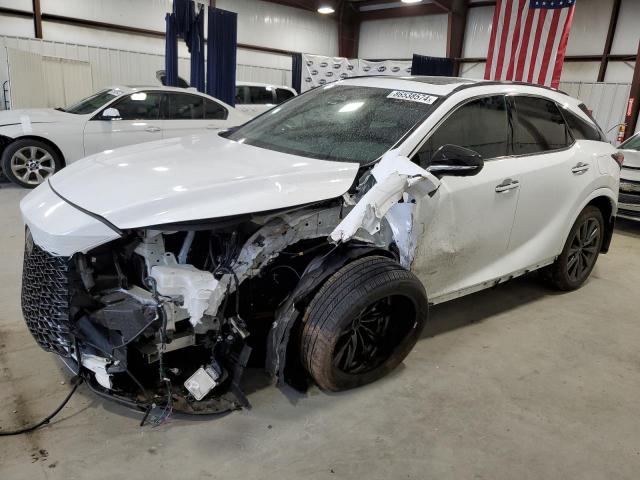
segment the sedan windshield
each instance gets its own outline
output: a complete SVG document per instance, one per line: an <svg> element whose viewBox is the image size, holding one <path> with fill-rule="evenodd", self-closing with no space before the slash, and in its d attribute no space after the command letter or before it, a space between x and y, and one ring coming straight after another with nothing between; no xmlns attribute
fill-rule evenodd
<svg viewBox="0 0 640 480"><path fill-rule="evenodd" d="M82 115L92 113L123 93L120 89L110 89L106 90L103 90L61 110L69 113Z"/></svg>
<svg viewBox="0 0 640 480"><path fill-rule="evenodd" d="M432 111L437 97L423 93L349 85L333 85L313 90L287 102L246 124L226 137L230 139L266 149L319 159L359 163L363 165L374 161L392 147L417 124L422 122Z"/></svg>

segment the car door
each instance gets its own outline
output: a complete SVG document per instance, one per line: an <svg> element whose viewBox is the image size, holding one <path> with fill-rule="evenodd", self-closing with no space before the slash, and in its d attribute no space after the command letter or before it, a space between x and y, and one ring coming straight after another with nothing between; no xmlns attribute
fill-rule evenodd
<svg viewBox="0 0 640 480"><path fill-rule="evenodd" d="M136 92L121 97L102 110L86 123L84 130L84 145L85 155L91 154L128 145L162 139L160 115L161 94L157 92Z"/></svg>
<svg viewBox="0 0 640 480"><path fill-rule="evenodd" d="M502 258L507 251L518 199L520 175L511 157L507 156L510 137L510 119L504 95L493 95L470 100L460 105L434 129L412 159L428 170L433 155L442 145L453 144L471 149L479 153L485 160L484 167L477 175L469 177L442 176L440 188L432 197L426 197L417 203L414 221L415 228L423 233L419 235L412 269L424 282L431 302L443 301L467 289L509 273L502 264Z"/></svg>
<svg viewBox="0 0 640 480"><path fill-rule="evenodd" d="M550 99L527 95L516 95L507 97L514 111L513 156L521 177L520 195L508 252L506 260L512 271L552 260L562 250L568 225L576 214L575 210L590 190L589 186L599 174L598 158L593 157L592 149L588 150L575 141L557 104Z"/></svg>
<svg viewBox="0 0 640 480"><path fill-rule="evenodd" d="M166 92L163 110L163 138L169 138L216 130L227 127L226 120L229 112L223 105L213 100L200 95L177 92Z"/></svg>

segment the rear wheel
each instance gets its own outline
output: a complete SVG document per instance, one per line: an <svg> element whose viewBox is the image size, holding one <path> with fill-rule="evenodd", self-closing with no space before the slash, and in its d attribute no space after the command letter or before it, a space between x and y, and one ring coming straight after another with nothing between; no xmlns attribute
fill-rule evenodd
<svg viewBox="0 0 640 480"><path fill-rule="evenodd" d="M48 177L57 171L62 167L62 160L54 148L43 142L32 139L24 139L22 140L17 140L7 146L2 155L2 169L6 177L13 182L26 188L34 188L45 181Z"/></svg>
<svg viewBox="0 0 640 480"><path fill-rule="evenodd" d="M555 262L548 269L550 283L558 289L567 291L577 289L586 281L594 267L602 246L604 235L604 220L601 212L597 207L587 206L577 218L569 234L562 252Z"/></svg>
<svg viewBox="0 0 640 480"><path fill-rule="evenodd" d="M422 283L410 272L388 258L375 256L357 260L345 266L330 278L315 296L307 309L301 336L301 355L303 365L319 386L325 390L338 391L363 385L376 380L392 370L403 361L417 341L427 319L428 309L426 294Z"/></svg>

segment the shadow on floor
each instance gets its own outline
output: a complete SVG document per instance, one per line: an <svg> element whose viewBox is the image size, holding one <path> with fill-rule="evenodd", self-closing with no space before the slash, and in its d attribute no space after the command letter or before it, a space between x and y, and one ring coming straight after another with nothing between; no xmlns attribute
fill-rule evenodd
<svg viewBox="0 0 640 480"><path fill-rule="evenodd" d="M472 294L431 307L429 320L420 338L428 338L474 323L480 322L488 318L538 300L546 296L555 295L559 293L546 286L537 273L533 273L507 282L496 287Z"/></svg>

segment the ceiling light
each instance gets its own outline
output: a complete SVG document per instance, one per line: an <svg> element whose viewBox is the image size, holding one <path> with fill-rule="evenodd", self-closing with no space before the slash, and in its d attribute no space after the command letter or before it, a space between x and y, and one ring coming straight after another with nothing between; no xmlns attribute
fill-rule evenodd
<svg viewBox="0 0 640 480"><path fill-rule="evenodd" d="M321 6L317 9L318 13L323 14L331 14L335 12L334 8L333 7L324 5L326 6Z"/></svg>
<svg viewBox="0 0 640 480"><path fill-rule="evenodd" d="M423 1L421 0L401 0L402 3L411 4L417 3L421 3Z"/></svg>

